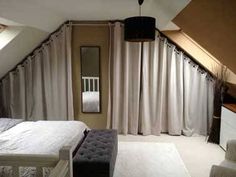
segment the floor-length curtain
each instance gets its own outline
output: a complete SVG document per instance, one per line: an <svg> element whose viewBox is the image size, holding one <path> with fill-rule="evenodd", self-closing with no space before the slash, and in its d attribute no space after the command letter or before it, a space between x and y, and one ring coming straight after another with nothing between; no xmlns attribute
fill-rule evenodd
<svg viewBox="0 0 236 177"><path fill-rule="evenodd" d="M123 28L120 23L116 23L110 26L111 32L110 61L109 97L108 120L108 127L118 129L120 133L128 134L126 133L136 134L141 133L145 135L151 134L158 135L162 132L167 132L173 135L179 135L182 133L189 136L195 133L200 134L206 134L212 111L212 103L213 93L211 87L213 86L207 78L207 73L196 68L189 62L181 51L177 51L175 46L169 43L166 38L160 37L157 33L157 37L154 42L144 43L143 46L135 49L134 48L142 44L134 43L124 42L122 32Z"/></svg>
<svg viewBox="0 0 236 177"><path fill-rule="evenodd" d="M17 66L16 70L9 73L1 82L1 92L3 112L2 115L6 117L21 118L28 120L73 120L73 105L72 84L71 73L72 75L71 56L71 27L64 25L56 34L52 34L49 41L43 44L41 48L34 51L33 56L29 56L23 64Z"/></svg>
<svg viewBox="0 0 236 177"><path fill-rule="evenodd" d="M144 43L143 54L143 75L142 79L143 83L142 90L142 104L141 109L143 110L141 115L142 119L141 125L142 129L141 131L144 135L149 134L153 134L158 135L162 132L167 132L170 134L181 134L182 127L183 107L183 79L182 75L183 67L183 63L182 54L175 51L175 46L169 44L164 40L157 38L155 42L149 43Z"/></svg>
<svg viewBox="0 0 236 177"><path fill-rule="evenodd" d="M124 42L122 37L123 35L123 28L120 23L116 23L114 28L111 28L111 35L112 35L110 43L111 47L110 57L115 60L110 60L109 66L110 74L109 85L110 89L109 106L109 111L108 126L119 130L119 133L123 133L125 134L130 133L135 134L138 130L139 117L140 85L140 80L136 77L140 78L140 64L141 46L140 44L128 43Z"/></svg>
<svg viewBox="0 0 236 177"><path fill-rule="evenodd" d="M140 105L140 116L139 114L141 120L139 124L140 129L139 132L141 132L146 135L147 134L159 134L161 130L161 124L157 124L156 122L161 122L160 117L157 113L162 113L157 109L161 109L160 108L158 104L158 100L160 96L158 93L158 86L157 84L160 78L158 76L158 72L164 68L162 67L166 67L166 64L162 63L161 64L158 60L154 60L154 58L158 57L159 52L158 51L158 47L156 51L155 49L159 44L159 40L154 41L156 42L151 43L147 43L143 45L142 72L141 78L136 78L137 80L141 79L142 81L141 92L142 90ZM148 59L151 58L151 60Z"/></svg>
<svg viewBox="0 0 236 177"><path fill-rule="evenodd" d="M208 117L207 115L208 120L207 125L207 134L209 135L212 124L213 119L213 115L214 101L214 84L215 84L214 80L210 77L207 76L207 84L206 82L207 86L207 111Z"/></svg>
<svg viewBox="0 0 236 177"><path fill-rule="evenodd" d="M204 135L208 133L208 129L209 130L213 112L213 97L214 93L213 86L213 81L210 81L207 77L207 73L204 72L199 69L197 65L193 63L190 59L185 59L184 62L184 93L185 91L184 98L184 113L183 134L187 135L188 136L192 135L195 133Z"/></svg>

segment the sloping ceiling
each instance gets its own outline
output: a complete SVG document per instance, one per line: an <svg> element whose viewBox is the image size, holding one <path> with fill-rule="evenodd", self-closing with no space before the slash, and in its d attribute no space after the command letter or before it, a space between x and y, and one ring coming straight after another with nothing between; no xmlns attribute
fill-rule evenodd
<svg viewBox="0 0 236 177"><path fill-rule="evenodd" d="M0 78L20 61L50 33L54 31L59 25L68 20L108 20L123 19L130 16L138 15L139 10L137 0L32 0L0 0L0 23L2 23L11 26L20 26L24 29L13 40L0 51ZM145 0L145 1L142 7L142 15L151 15L157 19L157 27L160 29L170 29L177 27L170 22L191 0L180 0L176 1L170 0Z"/></svg>
<svg viewBox="0 0 236 177"><path fill-rule="evenodd" d="M192 0L187 7L183 10L174 18L173 22L176 24L187 34L216 58L220 61L235 73L236 73L236 19L236 0Z"/></svg>
<svg viewBox="0 0 236 177"><path fill-rule="evenodd" d="M6 34L10 36L9 37L13 36L15 38L11 40L10 40L4 48L0 50L0 77L1 77L10 70L26 56L30 52L36 47L37 47L42 40L44 40L45 36L48 34L44 32L30 27L19 27L11 26L3 32L1 33L8 33ZM0 41L1 39L1 35L3 34L0 34Z"/></svg>

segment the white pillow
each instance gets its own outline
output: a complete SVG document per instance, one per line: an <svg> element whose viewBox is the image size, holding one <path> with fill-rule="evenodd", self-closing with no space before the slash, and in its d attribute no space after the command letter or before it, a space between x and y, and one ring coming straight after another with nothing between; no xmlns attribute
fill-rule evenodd
<svg viewBox="0 0 236 177"><path fill-rule="evenodd" d="M7 130L20 123L23 122L23 119L19 119L5 118L0 118L0 133L1 133Z"/></svg>

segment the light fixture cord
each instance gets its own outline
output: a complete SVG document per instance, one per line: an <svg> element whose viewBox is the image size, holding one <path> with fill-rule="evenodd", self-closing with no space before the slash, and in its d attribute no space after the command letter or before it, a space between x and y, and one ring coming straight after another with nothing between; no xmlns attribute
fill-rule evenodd
<svg viewBox="0 0 236 177"><path fill-rule="evenodd" d="M138 0L139 8L139 16L141 16L141 7L144 1L145 0Z"/></svg>
<svg viewBox="0 0 236 177"><path fill-rule="evenodd" d="M139 16L141 16L141 5L139 5Z"/></svg>

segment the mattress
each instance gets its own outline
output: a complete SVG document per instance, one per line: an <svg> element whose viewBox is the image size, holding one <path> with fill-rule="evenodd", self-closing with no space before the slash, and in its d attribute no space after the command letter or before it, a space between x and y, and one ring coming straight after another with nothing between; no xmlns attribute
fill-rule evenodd
<svg viewBox="0 0 236 177"><path fill-rule="evenodd" d="M0 134L0 154L34 154L55 155L59 155L59 150L64 146L72 146L73 149L75 149L77 145L82 139L84 136L83 132L88 128L83 122L77 121L39 121L35 122L23 122L18 124L4 132ZM35 176L35 168L21 168L20 173L22 177L31 177ZM0 167L0 177L8 177L12 176L12 171L10 167ZM43 176L48 176L50 172L50 169L45 169L45 175Z"/></svg>

